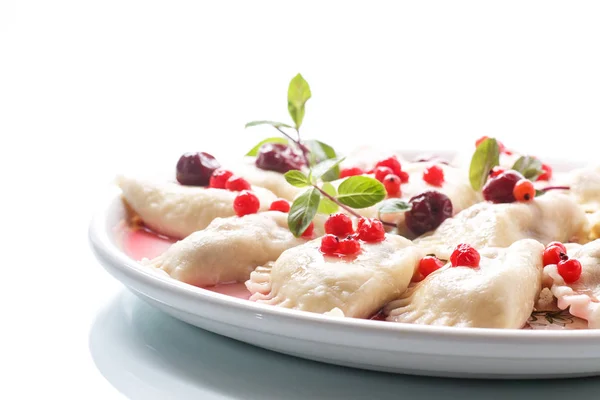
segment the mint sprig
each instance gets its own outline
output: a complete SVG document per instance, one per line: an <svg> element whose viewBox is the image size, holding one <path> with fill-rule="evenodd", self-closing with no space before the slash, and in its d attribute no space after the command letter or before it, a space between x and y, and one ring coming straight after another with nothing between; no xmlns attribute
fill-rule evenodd
<svg viewBox="0 0 600 400"><path fill-rule="evenodd" d="M472 188L477 191L481 190L485 184L493 167L498 166L500 154L499 146L497 140L493 138L488 138L481 143L476 149L472 157L469 172L469 178Z"/></svg>
<svg viewBox="0 0 600 400"><path fill-rule="evenodd" d="M291 232L297 237L301 236L308 227L314 218L318 210L321 198L320 194L317 188L311 187L298 196L291 206L288 216L288 225Z"/></svg>

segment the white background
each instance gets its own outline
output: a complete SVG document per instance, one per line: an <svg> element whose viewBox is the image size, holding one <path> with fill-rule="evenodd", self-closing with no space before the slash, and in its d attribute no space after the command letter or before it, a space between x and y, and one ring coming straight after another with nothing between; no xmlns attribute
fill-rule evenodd
<svg viewBox="0 0 600 400"><path fill-rule="evenodd" d="M508 145L533 153L588 158L595 156L600 128L600 4L596 2L514 1L369 2L279 1L26 1L0 0L0 172L1 297L0 362L4 371L0 392L17 393L8 398L63 394L62 398L109 398L117 393L94 368L87 347L89 329L98 309L121 287L99 268L87 247L86 228L97 199L118 171L137 166L173 165L181 152L197 149L238 155L271 131L265 129L243 130L244 123L253 119L287 119L285 98L288 80L300 71L311 84L313 97L307 105L304 134L334 143L371 141L400 148L473 146L473 141L483 134L496 136Z"/></svg>

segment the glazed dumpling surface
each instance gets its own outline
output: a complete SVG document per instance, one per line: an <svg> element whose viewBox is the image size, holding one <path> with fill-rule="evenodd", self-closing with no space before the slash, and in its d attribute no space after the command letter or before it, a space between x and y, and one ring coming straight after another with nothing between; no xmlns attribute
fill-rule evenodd
<svg viewBox="0 0 600 400"><path fill-rule="evenodd" d="M272 305L318 313L327 313L337 308L336 315L343 313L346 317L368 318L378 311L382 306L400 294L407 288L417 264L422 254L407 240L401 237L387 235L383 242L371 244L362 243L362 252L358 256L341 258L323 255L319 250L320 238L286 251L273 264L255 269L246 285L252 294L251 300Z"/></svg>
<svg viewBox="0 0 600 400"><path fill-rule="evenodd" d="M447 260L454 248L461 243L467 243L479 249L486 247L507 247L519 240L527 238L533 238L545 244L552 241L566 242L575 239L583 239L587 237L587 222L585 214L577 204L568 196L555 193L549 193L534 199L531 203L518 202L503 204L493 204L489 202L479 203L446 220L432 233L415 240L415 244L426 249L427 253L434 253Z"/></svg>
<svg viewBox="0 0 600 400"><path fill-rule="evenodd" d="M583 246L574 244L568 244L568 254L570 258L576 259L582 264L582 273L579 280L570 284L565 283L563 279L557 271L557 266L553 264L544 267L544 282L549 286L552 293L557 299L559 308L564 309L568 308L571 314L580 318L587 320L589 328L600 328L600 238Z"/></svg>
<svg viewBox="0 0 600 400"><path fill-rule="evenodd" d="M286 250L306 242L306 240L294 237L287 227L287 214L273 211L240 217L216 218L206 229L193 233L184 239L175 243L163 254L151 260L144 261L145 265L165 271L173 278L197 286L210 286L218 283L235 282L244 282L250 277L250 273L258 266L277 259Z"/></svg>
<svg viewBox="0 0 600 400"><path fill-rule="evenodd" d="M147 226L159 233L176 238L184 238L192 233L206 228L212 220L218 217L225 217L234 216L233 202L238 193L227 190L190 186L184 186L174 182L160 182L149 180L131 178L122 176L116 180L128 205L137 213ZM276 196L268 190L258 187L253 187L253 191L260 200L260 210L267 210Z"/></svg>
<svg viewBox="0 0 600 400"><path fill-rule="evenodd" d="M435 272L405 292L399 300L394 301L384 308L388 321L447 326L491 328L521 328L529 318L541 287L542 255L544 246L531 238L516 242L507 249L489 248L480 251L481 260L479 268L447 266Z"/></svg>

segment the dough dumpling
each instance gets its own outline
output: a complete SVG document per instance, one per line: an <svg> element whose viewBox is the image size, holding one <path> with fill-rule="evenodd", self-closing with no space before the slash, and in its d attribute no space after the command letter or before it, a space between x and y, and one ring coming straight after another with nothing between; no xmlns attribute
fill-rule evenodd
<svg viewBox="0 0 600 400"><path fill-rule="evenodd" d="M544 282L549 286L552 293L557 299L558 307L563 310L569 308L569 312L575 316L587 320L589 328L593 328L600 329L600 239L582 246L575 244L567 244L567 252L570 258L576 259L582 264L582 273L579 280L570 284L565 283L563 279L558 273L556 264L552 264L544 267Z"/></svg>
<svg viewBox="0 0 600 400"><path fill-rule="evenodd" d="M527 238L532 238L546 244L552 241L568 242L574 239L586 239L587 220L585 214L577 204L568 196L556 193L549 193L536 198L530 203L519 202L502 204L495 204L488 202L479 203L446 220L432 233L415 240L415 244L426 249L427 253L434 253L447 260L454 248L461 243L467 243L478 249L486 247L507 247L519 240Z"/></svg>
<svg viewBox="0 0 600 400"><path fill-rule="evenodd" d="M124 177L118 177L117 182L123 193L124 198L128 204L139 216L146 226L161 234L176 238L184 238L192 233L206 228L214 218L234 216L233 202L238 193L227 190L192 186L184 186L174 182L162 182ZM253 187L253 191L260 200L260 211L268 210L271 203L277 197L265 188Z"/></svg>
<svg viewBox="0 0 600 400"><path fill-rule="evenodd" d="M372 316L388 302L397 297L407 288L417 264L422 255L410 241L398 236L386 235L386 240L378 243L361 243L362 253L354 257L345 257L325 256L319 250L321 239L314 240L286 251L274 263L255 269L246 285L252 295L250 299L262 303L317 313L327 313L334 310L334 315L343 315L347 317L367 318Z"/></svg>
<svg viewBox="0 0 600 400"><path fill-rule="evenodd" d="M576 169L564 174L559 175L553 180L552 185L569 186L570 190L565 192L572 196L577 203L581 205L585 212L591 213L600 211L600 166L588 167Z"/></svg>
<svg viewBox="0 0 600 400"><path fill-rule="evenodd" d="M229 282L244 282L250 277L250 273L258 266L277 259L286 250L306 242L306 240L294 237L287 227L287 213L270 211L262 213L253 214L240 217L216 218L206 229L193 233L184 239L175 243L163 254L151 260L143 261L147 266L165 271L173 278L183 282L202 287Z"/></svg>
<svg viewBox="0 0 600 400"><path fill-rule="evenodd" d="M235 164L229 169L237 175L242 177L252 184L269 190L277 196L288 200L293 201L298 194L302 192L306 188L298 188L288 183L285 179L284 174L274 171L264 170L256 167L255 163L256 157L246 157L239 164Z"/></svg>
<svg viewBox="0 0 600 400"><path fill-rule="evenodd" d="M542 257L543 245L531 238L516 242L507 249L491 248L480 250L481 259L479 268L447 266L435 272L408 290L397 300L386 306L384 311L388 321L433 325L488 328L521 328L530 316L541 287Z"/></svg>

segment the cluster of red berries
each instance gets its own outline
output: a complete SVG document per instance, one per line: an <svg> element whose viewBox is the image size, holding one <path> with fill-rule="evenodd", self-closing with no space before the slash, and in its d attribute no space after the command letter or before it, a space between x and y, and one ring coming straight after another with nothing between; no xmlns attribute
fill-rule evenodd
<svg viewBox="0 0 600 400"><path fill-rule="evenodd" d="M342 169L340 172L340 178L365 174L365 173L374 174L375 178L381 182L386 189L388 196L393 197L397 197L401 196L401 184L407 183L409 180L409 174L401 169L401 165L396 156L391 156L382 160L378 161L373 169L366 171L360 168L356 167Z"/></svg>
<svg viewBox="0 0 600 400"><path fill-rule="evenodd" d="M569 258L567 254L566 248L561 242L551 242L546 247L543 253L543 266L552 265L557 265L557 270L559 274L567 284L576 282L581 276L582 268L581 264L578 260Z"/></svg>
<svg viewBox="0 0 600 400"><path fill-rule="evenodd" d="M358 221L356 231L353 228L352 220L346 215L341 213L337 213L330 216L325 223L325 230L326 234L321 240L321 244L320 248L321 252L327 255L340 255L338 256L353 255L359 253L361 248L360 241L371 243L379 242L385 240L385 231L383 225L380 220L374 219L362 218Z"/></svg>
<svg viewBox="0 0 600 400"><path fill-rule="evenodd" d="M480 255L476 249L467 244L459 244L452 253L450 257L450 262L452 267L468 267L475 268L479 267L480 259ZM440 269L446 265L445 261L441 260L434 255L427 255L420 260L417 271L418 271L419 280L423 279L432 273Z"/></svg>

